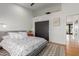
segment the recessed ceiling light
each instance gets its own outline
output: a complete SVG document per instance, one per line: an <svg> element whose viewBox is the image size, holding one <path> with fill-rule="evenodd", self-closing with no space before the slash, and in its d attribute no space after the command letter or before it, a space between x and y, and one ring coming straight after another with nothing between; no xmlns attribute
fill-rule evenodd
<svg viewBox="0 0 79 59"><path fill-rule="evenodd" d="M51 14L51 12L46 12L46 14Z"/></svg>
<svg viewBox="0 0 79 59"><path fill-rule="evenodd" d="M31 3L30 6L32 6L36 3Z"/></svg>

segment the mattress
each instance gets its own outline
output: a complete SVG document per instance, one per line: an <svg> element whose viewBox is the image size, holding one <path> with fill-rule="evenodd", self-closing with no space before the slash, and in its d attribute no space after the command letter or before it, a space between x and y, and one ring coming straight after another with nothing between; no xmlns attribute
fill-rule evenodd
<svg viewBox="0 0 79 59"><path fill-rule="evenodd" d="M44 45L46 45L47 41L44 39L43 38L39 38L39 37L28 37L27 40L24 39L23 40L20 40L18 41L18 39L17 40L14 40L14 39L12 40L12 39L8 39L8 41L7 40L5 40L2 42L0 44L5 50L8 51L11 56L26 56L26 55L33 55L35 50L38 52L39 48L43 48ZM5 44L4 43L5 43ZM33 53L32 52L33 52ZM32 53L32 54L31 54Z"/></svg>

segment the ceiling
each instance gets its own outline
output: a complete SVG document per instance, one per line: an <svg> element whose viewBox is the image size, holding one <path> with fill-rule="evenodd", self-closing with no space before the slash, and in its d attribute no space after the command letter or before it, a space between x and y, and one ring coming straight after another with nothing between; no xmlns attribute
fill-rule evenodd
<svg viewBox="0 0 79 59"><path fill-rule="evenodd" d="M54 6L58 4L59 3L36 3L32 6L29 5L32 3L18 3L18 5L23 6L31 10L36 10L34 11L39 10L40 10L45 8Z"/></svg>

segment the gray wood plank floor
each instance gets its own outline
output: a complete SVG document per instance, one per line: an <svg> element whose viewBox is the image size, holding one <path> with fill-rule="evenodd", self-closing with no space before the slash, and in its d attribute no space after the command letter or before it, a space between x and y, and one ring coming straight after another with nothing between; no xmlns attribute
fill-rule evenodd
<svg viewBox="0 0 79 59"><path fill-rule="evenodd" d="M48 43L48 44L41 52L38 56L65 56L65 46L57 44L52 43Z"/></svg>

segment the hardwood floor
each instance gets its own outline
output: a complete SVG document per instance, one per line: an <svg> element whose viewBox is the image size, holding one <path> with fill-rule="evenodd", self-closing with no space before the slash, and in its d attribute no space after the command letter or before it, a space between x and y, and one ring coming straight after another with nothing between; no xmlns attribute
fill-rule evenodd
<svg viewBox="0 0 79 59"><path fill-rule="evenodd" d="M72 40L72 42L71 40L67 46L66 55L69 56L79 56L79 42L75 40Z"/></svg>
<svg viewBox="0 0 79 59"><path fill-rule="evenodd" d="M61 45L53 43L48 43L48 44L41 52L38 56L65 56L65 46L63 45Z"/></svg>

